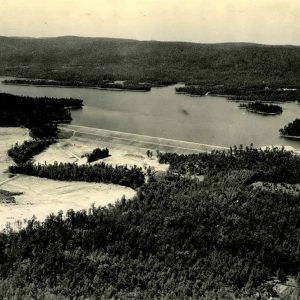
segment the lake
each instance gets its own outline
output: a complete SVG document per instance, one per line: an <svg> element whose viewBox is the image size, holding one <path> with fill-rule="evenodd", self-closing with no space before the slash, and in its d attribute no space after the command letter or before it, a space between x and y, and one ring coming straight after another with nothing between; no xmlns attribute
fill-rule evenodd
<svg viewBox="0 0 300 300"><path fill-rule="evenodd" d="M296 148L300 148L300 140L290 140L279 137L279 129L296 118L300 116L300 105L294 102L282 104L284 114L273 116L266 116L248 112L239 108L237 102L229 102L225 98L212 96L196 97L175 94L175 86L171 86L159 88L152 88L151 92L136 92L100 90L84 88L69 88L5 85L0 83L0 92L37 97L45 96L52 97L70 97L83 99L85 105L82 110L72 111L73 120L72 124L139 134L223 146L240 145L238 144L248 145L252 142L255 146L274 145L290 145ZM3 77L0 80L8 79Z"/></svg>

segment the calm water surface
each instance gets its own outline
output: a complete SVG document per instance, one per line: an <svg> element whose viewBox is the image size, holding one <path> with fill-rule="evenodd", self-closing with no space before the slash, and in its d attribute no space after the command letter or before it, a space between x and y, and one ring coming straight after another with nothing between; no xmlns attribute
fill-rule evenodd
<svg viewBox="0 0 300 300"><path fill-rule="evenodd" d="M255 146L272 145L290 145L296 148L300 148L300 141L283 139L279 137L278 130L285 125L300 116L300 106L295 103L289 103L283 104L283 114L276 116L265 116L247 112L238 108L238 103L228 102L225 98L209 96L201 97L193 97L175 94L174 86L159 88L154 88L149 92L138 92L112 91L89 89L48 87L18 86L0 84L0 91L18 95L58 97L70 97L84 99L84 109L72 112L73 124L126 132L195 142L225 146L244 144L248 145L252 142Z"/></svg>

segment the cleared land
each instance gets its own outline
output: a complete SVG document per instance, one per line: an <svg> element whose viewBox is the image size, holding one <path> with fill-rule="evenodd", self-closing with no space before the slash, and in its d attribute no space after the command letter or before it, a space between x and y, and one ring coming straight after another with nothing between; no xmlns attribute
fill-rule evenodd
<svg viewBox="0 0 300 300"><path fill-rule="evenodd" d="M30 139L28 130L20 128L0 128L0 188L6 191L12 192L23 193L15 197L16 203L0 203L0 230L4 229L8 222L12 228L17 229L24 219L29 219L34 216L39 220L44 220L50 213L57 213L61 210L65 212L70 209L76 210L89 209L93 203L96 206L104 206L110 203L114 203L123 197L131 198L137 193L133 189L117 185L109 184L78 182L63 182L27 176L20 175L10 178L6 171L9 165L14 163L7 155L7 151L11 146L17 142L20 144L26 140ZM97 147L105 148L106 146L110 151L110 157L100 160L108 164L114 165L126 165L130 167L135 165L144 169L149 167L158 172L163 172L168 169L168 165L159 164L154 153L152 158L147 157L146 153L146 149L127 145L113 143L99 137L79 135L75 134L68 139L62 139L52 145L45 151L34 158L35 163L45 163L52 164L55 162L75 162L79 164L83 164L87 163L87 159L82 156L86 153L90 152Z"/></svg>
<svg viewBox="0 0 300 300"><path fill-rule="evenodd" d="M93 137L80 135L80 136L75 135L66 140L60 140L59 142L52 145L44 152L38 155L34 159L35 163L45 164L44 163L52 164L55 162L75 162L79 164L83 164L87 163L87 158L82 156L87 153L98 147L103 148L109 148L110 156L106 158L93 162L92 164L103 162L114 166L119 165L126 165L130 167L136 166L145 169L149 167L157 171L166 171L169 166L165 164L159 164L154 152L152 158L147 157L145 149L132 146L127 146L105 141L100 137Z"/></svg>
<svg viewBox="0 0 300 300"><path fill-rule="evenodd" d="M10 178L8 173L6 173L8 166L14 162L7 155L7 151L11 146L17 142L20 144L26 140L30 139L28 130L20 128L0 128L0 188L7 191L13 192L24 193L15 197L16 203L0 203L0 230L4 229L8 221L14 229L18 229L18 221L35 217L40 220L44 220L49 213L56 213L62 210L65 212L69 209L80 210L90 208L93 203L97 206L103 206L121 199L123 195L127 198L132 198L136 193L133 189L111 184L106 184L78 182L62 182L27 176L17 176ZM56 144L52 145L49 149L36 157L36 162L44 163L63 162L71 162L86 163L86 158L79 157L85 153L94 149L99 142L87 139L81 140L75 137L68 140L61 140ZM123 151L116 149L110 152L114 155L106 159L106 163L117 164L138 165L142 167L145 160L144 156L137 154L133 151ZM154 165L158 165L162 171L164 166L159 165L156 160L147 159Z"/></svg>
<svg viewBox="0 0 300 300"><path fill-rule="evenodd" d="M21 221L32 218L34 216L39 220L43 220L51 213L57 213L61 210L65 212L70 209L77 211L90 208L93 203L96 207L103 206L121 199L123 195L127 198L132 198L136 193L133 189L111 184L106 184L78 182L63 182L28 176L17 176L15 179L8 182L1 187L11 192L23 192L23 194L15 197L17 204L0 204L0 229L4 229L8 221L14 229L18 229L18 220Z"/></svg>

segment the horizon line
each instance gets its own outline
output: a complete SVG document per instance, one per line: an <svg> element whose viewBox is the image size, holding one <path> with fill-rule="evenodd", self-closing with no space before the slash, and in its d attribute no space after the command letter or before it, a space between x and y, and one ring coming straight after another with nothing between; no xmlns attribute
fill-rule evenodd
<svg viewBox="0 0 300 300"><path fill-rule="evenodd" d="M178 40L163 40L149 39L149 40L120 37L97 36L87 36L75 35L69 34L71 35L45 36L18 36L0 35L0 38L4 38L27 39L45 39L68 38L75 38L98 39L107 39L124 40L142 42L149 42L172 43L176 43L199 44L207 45L236 44L245 44L254 45L271 46L294 47L299 47L300 45L294 44L272 44L260 42L237 41L231 42L233 41L211 42L188 41Z"/></svg>

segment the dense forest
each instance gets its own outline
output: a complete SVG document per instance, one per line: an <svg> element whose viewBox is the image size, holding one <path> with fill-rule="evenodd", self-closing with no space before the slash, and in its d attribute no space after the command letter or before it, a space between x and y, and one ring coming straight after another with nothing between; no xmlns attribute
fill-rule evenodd
<svg viewBox="0 0 300 300"><path fill-rule="evenodd" d="M265 114L281 114L282 112L283 111L281 106L272 104L267 104L259 101L255 101L253 102L249 102L245 104L240 104L240 108L244 108L248 110L248 111L260 113Z"/></svg>
<svg viewBox="0 0 300 300"><path fill-rule="evenodd" d="M70 110L68 109L73 108L77 109L83 106L82 101L83 100L70 98L71 99L60 99L44 97L36 98L22 96L18 96L4 93L0 93L0 126L21 126L29 128L31 133L32 137L41 139L48 138L57 138L57 123L69 122L72 120Z"/></svg>
<svg viewBox="0 0 300 300"><path fill-rule="evenodd" d="M234 147L227 151L213 151L211 154L207 153L203 153L187 155L181 155L174 153L159 153L159 159L160 163L165 163L169 164L172 171L178 174L205 175L214 175L220 172L239 169L251 170L250 175L246 182L251 183L257 181L264 181L277 183L281 182L293 184L296 183L300 183L300 156L294 155L290 152L284 150L284 148L273 148L265 150L257 149L250 146L245 148L245 150L242 145L238 148Z"/></svg>
<svg viewBox="0 0 300 300"><path fill-rule="evenodd" d="M15 166L10 166L8 170L12 173L24 174L31 176L35 176L63 181L76 181L97 182L118 184L133 188L139 187L144 183L145 179L142 169L135 167L129 168L126 166L117 166L115 167L102 163L91 165L78 165L75 163L56 163L52 165L48 164L44 165L38 164L34 164L31 162L26 162L28 163L19 164Z"/></svg>
<svg viewBox="0 0 300 300"><path fill-rule="evenodd" d="M299 193L276 190L276 184L271 190L254 187L249 180L258 171L281 174L284 163L287 174L277 179L284 182L300 182L300 158L282 149L259 150L249 147L245 149L233 148L229 152L189 155L159 154L160 160L171 164L172 170L163 177L150 176L149 181L140 188L136 197L131 200L123 199L114 205L102 208L93 207L87 212L75 212L70 210L64 218L62 214L49 216L45 222L29 221L27 227L16 233L8 231L0 235L0 298L31 299L63 299L67 298L114 299L255 299L268 299L275 295L273 278L284 283L288 275L294 275L300 281L299 249L300 211ZM58 170L57 176L64 176L58 165L49 168L27 164L22 167L47 172ZM203 182L192 176L198 174L207 174ZM68 174L74 165L70 164L68 168ZM286 179L293 174L294 180Z"/></svg>
<svg viewBox="0 0 300 300"><path fill-rule="evenodd" d="M295 120L287 125L283 128L279 130L282 135L285 136L291 136L300 137L300 119L295 119Z"/></svg>
<svg viewBox="0 0 300 300"><path fill-rule="evenodd" d="M120 39L98 38L88 38L67 36L55 38L26 38L0 37L0 74L25 78L34 78L83 82L101 82L119 80L127 80L131 82L146 82L156 85L184 82L188 84L224 84L237 86L242 85L264 84L266 86L275 85L281 88L300 86L300 48L295 46L272 46L242 43L203 44L176 42L143 41Z"/></svg>

